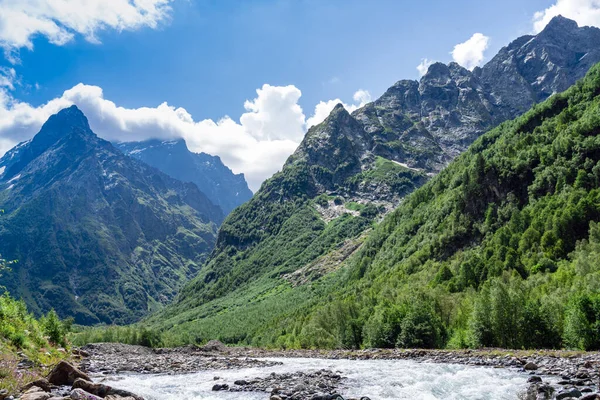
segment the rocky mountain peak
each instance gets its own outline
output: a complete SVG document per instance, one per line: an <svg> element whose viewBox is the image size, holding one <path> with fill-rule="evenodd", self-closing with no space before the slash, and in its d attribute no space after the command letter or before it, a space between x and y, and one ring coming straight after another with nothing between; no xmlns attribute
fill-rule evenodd
<svg viewBox="0 0 600 400"><path fill-rule="evenodd" d="M436 63L431 64L427 72L421 79L423 81L444 81L450 78L450 70L449 66L443 63L439 62L434 62Z"/></svg>
<svg viewBox="0 0 600 400"><path fill-rule="evenodd" d="M9 179L16 175L31 162L62 140L70 143L71 152L80 152L87 148L89 144L99 140L96 135L92 132L87 119L77 106L72 105L51 116L42 126L39 132L28 142L23 143L23 146L18 146L14 149L6 153L6 155L0 159L0 166L4 166L5 172L2 176L2 179Z"/></svg>
<svg viewBox="0 0 600 400"><path fill-rule="evenodd" d="M46 136L50 136L57 138L65 135L75 130L91 134L93 135L87 119L86 117L76 105L71 106L63 109L56 114L52 115L43 125L40 131L36 136L40 138Z"/></svg>
<svg viewBox="0 0 600 400"><path fill-rule="evenodd" d="M99 138L91 131L86 118L76 106L62 110L50 118L31 141L22 143L0 160L0 167L6 170L0 178L0 206L5 212L0 221L0 252L20 261L12 273L4 275L2 284L17 297L25 297L30 308L41 314L54 307L62 317L73 316L77 323L128 323L140 318L149 310L151 304L165 303L174 297L183 281L194 276L215 242L217 226L223 221L223 212L192 184L176 180L142 162L126 156L108 142Z"/></svg>
<svg viewBox="0 0 600 400"><path fill-rule="evenodd" d="M550 33L556 33L563 34L566 32L574 32L579 28L577 22L562 16L563 15L558 15L551 19L551 20L546 26L540 34L540 35L544 35Z"/></svg>

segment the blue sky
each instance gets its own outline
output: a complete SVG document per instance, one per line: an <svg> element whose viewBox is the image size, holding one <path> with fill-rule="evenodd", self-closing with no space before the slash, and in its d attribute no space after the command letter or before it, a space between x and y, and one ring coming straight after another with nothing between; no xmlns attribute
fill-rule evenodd
<svg viewBox="0 0 600 400"><path fill-rule="evenodd" d="M88 116L94 130L111 140L138 140L149 136L166 137L179 135L174 131L189 130L191 136L183 134L193 150L216 153L237 172L245 172L250 178L253 189L279 168L301 139L314 113L314 121L321 120L339 99L354 108L369 99L365 92L353 100L353 96L360 88L376 98L398 79L418 79L417 65L424 59L451 62L453 47L479 33L485 38L483 60L474 61L473 65L487 61L503 46L519 36L533 32L535 12L541 12L537 19L559 12L589 24L598 24L598 0L411 1L389 0L152 0L156 18L134 13L137 0L109 0L115 9L126 6L131 13L129 20L109 13L101 6L91 11L75 7L71 10L44 9L48 0L0 0L0 44L6 51L0 63L5 78L0 80L0 154L18 141L34 134L48 114L69 103L78 103ZM56 23L57 28L37 31L32 22L32 35L21 34L20 28L30 20ZM163 102L165 115L155 111ZM216 137L228 138L218 144ZM92 0L101 5L107 0Z"/></svg>
<svg viewBox="0 0 600 400"><path fill-rule="evenodd" d="M550 5L549 1L476 1L326 0L273 0L231 1L183 0L172 4L171 20L156 30L146 28L131 32L104 31L98 35L103 44L91 44L80 36L64 46L51 45L44 37L35 38L33 51L21 50L21 63L15 69L27 86L16 91L16 96L35 105L45 102L80 82L101 86L106 96L124 107L155 106L163 102L184 107L197 118L218 118L224 115L236 115L242 113L244 100L253 97L255 89L266 83L273 85L294 85L302 90L301 106L309 110L320 100L339 98L349 101L356 90L362 87L377 96L398 79L419 77L415 68L423 57L447 62L451 60L450 52L455 44L465 41L476 31L491 37L488 55L493 55L499 48L518 36L531 32L531 20L534 13ZM35 91L36 82L41 88Z"/></svg>

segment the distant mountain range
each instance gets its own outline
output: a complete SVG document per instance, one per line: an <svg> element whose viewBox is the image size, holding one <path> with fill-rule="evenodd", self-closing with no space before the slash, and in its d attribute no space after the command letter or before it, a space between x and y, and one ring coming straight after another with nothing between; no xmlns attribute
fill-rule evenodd
<svg viewBox="0 0 600 400"><path fill-rule="evenodd" d="M0 158L0 209L5 210L0 217L0 253L4 258L18 260L2 278L2 283L14 296L23 298L31 309L38 313L45 312L53 308L63 317L73 316L78 324L131 322L170 301L185 282L195 275L214 246L217 229L224 217L222 210L211 202L193 183L184 183L124 154L110 143L97 137L90 129L87 119L75 105L51 116L32 140L20 144Z"/></svg>
<svg viewBox="0 0 600 400"><path fill-rule="evenodd" d="M350 114L339 104L324 122L311 128L294 154L290 156L282 170L264 183L251 200L235 210L220 229L215 249L197 277L183 289L175 303L151 318L154 327L203 338L219 338L233 342L273 344L279 340L270 329L277 321L302 313L326 297L332 277L361 247L364 240L374 243L383 242L391 232L383 229L370 230L383 214L401 204L406 196L442 170L486 131L524 113L534 105L569 87L584 76L591 66L600 61L600 29L588 27L579 28L575 22L559 16L554 18L540 34L520 37L505 47L483 67L469 71L455 63L431 65L420 81L402 80L390 87L380 98ZM387 252L385 264L391 266L403 260L403 254ZM459 184L461 177L445 175L444 186ZM362 254L365 270L369 267L373 254ZM400 241L404 241L418 231L406 228ZM296 319L289 330L302 329L302 324ZM420 244L412 241L411 252L419 250ZM524 131L529 132L540 122L536 120ZM497 151L512 151L509 147L498 146ZM495 140L496 136L490 135L483 142ZM428 261L415 256L415 263ZM390 229L403 230L388 222ZM392 218L400 218L398 211ZM400 275L388 279L401 279Z"/></svg>
<svg viewBox="0 0 600 400"><path fill-rule="evenodd" d="M158 140L151 140L140 142L127 142L114 144L127 155L140 160L181 181L195 183L202 192L215 204L221 207L225 215L229 214L232 210L250 199L252 194L242 174L234 174L228 167L224 165L219 157L203 153L194 153L188 150L186 143L182 138L168 141Z"/></svg>

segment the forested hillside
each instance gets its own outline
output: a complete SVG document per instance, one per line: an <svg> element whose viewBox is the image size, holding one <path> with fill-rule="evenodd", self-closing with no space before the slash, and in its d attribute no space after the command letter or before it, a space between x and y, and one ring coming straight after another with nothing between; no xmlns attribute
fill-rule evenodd
<svg viewBox="0 0 600 400"><path fill-rule="evenodd" d="M185 310L150 321L167 331L165 337L187 341L216 337L233 342L292 347L356 347L365 346L438 347L491 346L514 347L570 347L592 349L600 347L600 278L597 260L600 252L600 129L600 65L595 65L583 80L564 93L556 95L515 120L504 123L481 137L446 169L408 197L404 203L368 234L363 246L344 263L344 267L325 276L261 286L259 281L249 289L223 298L220 302L202 303L212 295L196 298L201 307L191 312L188 307L191 296L179 303ZM273 250L282 256L280 266L291 259L280 245ZM272 274L286 277L284 268ZM324 231L340 223L330 221ZM202 309L210 318L200 319ZM261 265L259 252L255 265ZM212 279L204 277L204 285Z"/></svg>
<svg viewBox="0 0 600 400"><path fill-rule="evenodd" d="M537 106L520 118L503 124L482 137L444 171L416 192L371 233L363 246L341 275L334 301L323 302L306 315L298 315L286 322L295 321L294 329L283 329L278 332L296 344L311 346L353 347L366 346L437 347L441 346L568 347L595 349L600 348L600 266L597 261L600 252L600 65L596 65L583 80L567 91Z"/></svg>

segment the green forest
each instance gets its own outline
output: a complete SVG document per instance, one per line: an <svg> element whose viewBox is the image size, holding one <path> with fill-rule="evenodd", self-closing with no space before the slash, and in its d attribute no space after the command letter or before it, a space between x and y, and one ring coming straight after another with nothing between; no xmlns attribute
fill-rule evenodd
<svg viewBox="0 0 600 400"><path fill-rule="evenodd" d="M231 344L289 348L338 348L393 347L452 348L491 346L511 348L549 348L600 349L600 224L600 72L598 64L578 84L538 105L523 116L503 124L484 135L437 176L408 196L396 210L375 224L372 215L343 216L326 223L317 216L314 205L324 202L323 196L256 199L236 210L227 220L244 215L236 224L225 223L218 240L224 247L213 261L221 268L207 269L184 292L174 304L141 324L157 334L156 342L165 345L197 343L216 338ZM285 275L316 259L324 260L343 243L354 242L360 248L339 266L298 286L285 279ZM274 185L271 191L261 191L263 196L281 195L277 188L291 186L297 194L305 193L306 173L301 167L288 168L264 185ZM91 330L85 336L103 340L103 330ZM235 240L236 252L227 249ZM347 209L358 209L356 204L347 204Z"/></svg>

